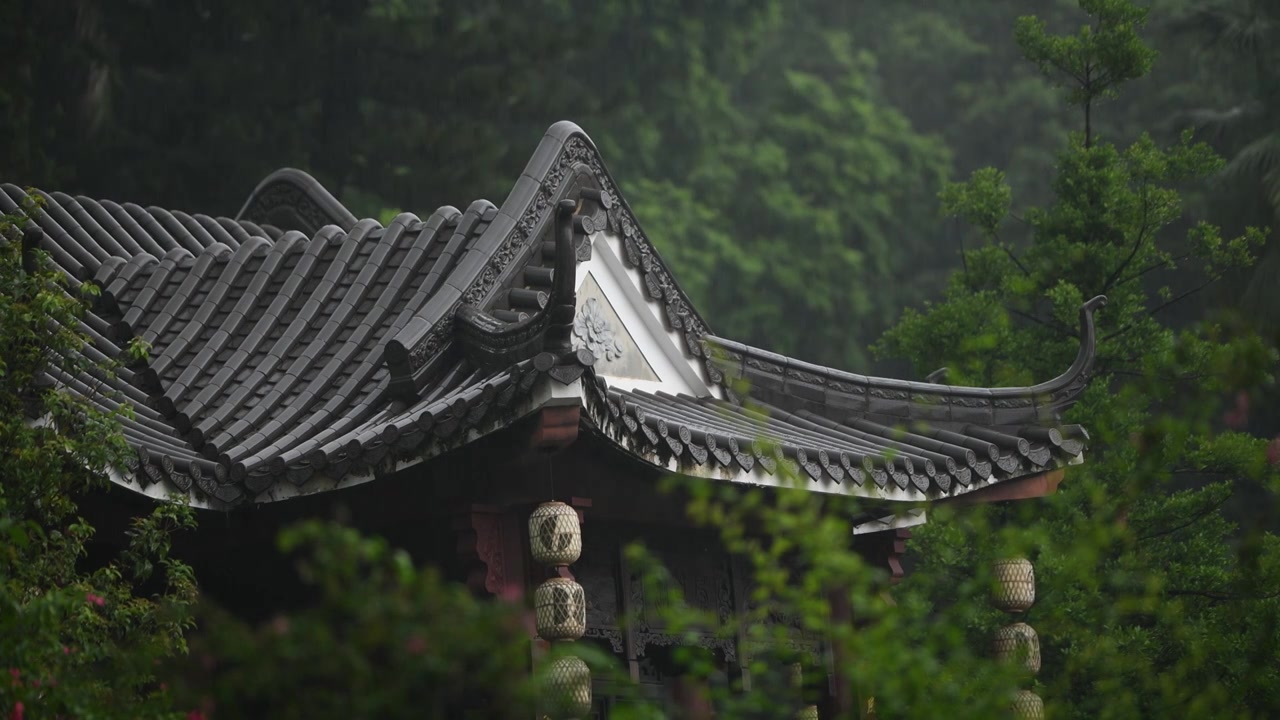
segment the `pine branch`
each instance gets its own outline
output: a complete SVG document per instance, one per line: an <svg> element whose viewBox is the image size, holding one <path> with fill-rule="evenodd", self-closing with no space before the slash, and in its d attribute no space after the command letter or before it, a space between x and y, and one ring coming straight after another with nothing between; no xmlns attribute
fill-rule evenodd
<svg viewBox="0 0 1280 720"><path fill-rule="evenodd" d="M1178 302L1192 295L1201 291L1222 278L1221 274L1213 277L1196 287L1184 292L1179 295L1174 297L1151 310L1149 314L1155 314Z"/></svg>
<svg viewBox="0 0 1280 720"><path fill-rule="evenodd" d="M1255 600L1265 600L1280 597L1280 591L1258 595L1249 595L1227 592L1219 590L1179 589L1169 589L1164 594L1171 596L1191 596L1200 597L1219 602L1229 602Z"/></svg>
<svg viewBox="0 0 1280 720"><path fill-rule="evenodd" d="M1014 263L1025 276L1030 277L1031 273L1016 255L1006 246L1002 243L998 243L998 245L1002 250Z"/></svg>
<svg viewBox="0 0 1280 720"><path fill-rule="evenodd" d="M1134 259L1144 243L1149 227L1148 183L1144 180L1140 194L1142 205L1142 221L1133 245L1127 257L1113 271L1104 282L1100 294L1107 294L1115 284L1118 278Z"/></svg>
<svg viewBox="0 0 1280 720"><path fill-rule="evenodd" d="M1153 264L1131 275L1125 277L1117 281L1115 285L1119 286L1140 278L1153 271L1164 268L1191 257L1191 253L1188 252L1176 257L1166 259L1158 263Z"/></svg>
<svg viewBox="0 0 1280 720"><path fill-rule="evenodd" d="M962 262L962 271L965 278L966 284L971 290L975 290L967 261L967 256L964 244L964 232L956 232L959 248L959 252ZM954 218L952 228L954 229Z"/></svg>
<svg viewBox="0 0 1280 720"><path fill-rule="evenodd" d="M1147 315L1153 315L1190 296L1201 291L1221 279L1222 275L1218 275L1211 278L1200 285L1185 292L1148 311ZM1134 323L1130 322L1101 339L1104 343L1122 335L1133 328Z"/></svg>
<svg viewBox="0 0 1280 720"><path fill-rule="evenodd" d="M1006 311L1014 315L1022 318L1054 331L1057 335L1070 338L1075 337L1075 332L1055 322L1046 321L1034 315L1006 306Z"/></svg>
<svg viewBox="0 0 1280 720"><path fill-rule="evenodd" d="M1140 535L1138 541L1146 541L1173 534L1189 527L1202 520L1211 514L1218 511L1233 495L1229 491L1223 498L1211 504L1199 512L1195 513L1190 519L1178 525L1160 531L1145 535Z"/></svg>

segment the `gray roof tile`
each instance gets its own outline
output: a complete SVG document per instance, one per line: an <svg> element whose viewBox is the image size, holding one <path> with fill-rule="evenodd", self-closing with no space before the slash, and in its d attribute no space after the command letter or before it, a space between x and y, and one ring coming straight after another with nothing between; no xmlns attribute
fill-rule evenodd
<svg viewBox="0 0 1280 720"><path fill-rule="evenodd" d="M108 409L129 402L137 413L123 422L126 439L141 452L134 475L144 485L165 481L226 505L251 499L281 481L303 486L319 472L331 477L374 466L395 452L414 452L475 425L506 422L506 413L541 380L567 382L582 376L595 419L644 453L746 472L792 467L815 483L890 486L939 497L980 480L1001 480L1058 466L1082 452L1088 435L1078 426L1048 426L1082 388L1092 360L1092 304L1086 307L1081 356L1064 376L1032 388L988 390L872 378L813 365L712 336L655 252L584 134L570 123L552 126L500 209L487 201L473 202L464 213L445 205L424 220L402 213L385 229L372 219L359 220L310 177L293 169L275 173L258 186L237 218L220 218L53 193L36 219L53 263L70 278L92 278L105 292L83 325L92 340L84 353L93 360L117 359L130 335L153 343L150 360L110 378L115 394L91 393L99 379L50 367L50 375ZM586 188L591 219L624 237L627 261L714 383L749 382L748 403L613 390L571 351L534 358L541 332L549 348L569 348L555 298L569 290L555 288L557 258L572 278L573 252L559 259L551 236L557 204ZM458 352L453 318L464 304L486 315ZM21 188L0 185L0 209L14 209L25 198Z"/></svg>

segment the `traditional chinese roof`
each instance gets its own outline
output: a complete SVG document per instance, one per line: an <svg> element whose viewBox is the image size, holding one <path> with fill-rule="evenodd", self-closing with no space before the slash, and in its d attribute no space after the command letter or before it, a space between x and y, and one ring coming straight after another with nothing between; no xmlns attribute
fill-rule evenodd
<svg viewBox="0 0 1280 720"><path fill-rule="evenodd" d="M588 430L645 462L681 472L736 481L777 484L780 465L792 467L820 490L900 500L938 498L1056 468L1080 458L1087 434L1058 420L1086 384L1094 349L1092 314L1101 298L1082 307L1081 350L1075 362L1060 378L1029 388L969 388L868 377L804 363L712 335L653 248L586 135L570 122L552 126L501 208L480 199L462 211L446 205L425 218L403 213L386 225L356 217L312 178L296 170L279 170L260 184L235 219L46 193L26 238L38 242L73 286L92 282L101 292L81 328L92 340L83 353L93 360L119 360L134 337L148 342L151 356L106 378L49 367L49 378L109 409L129 404L135 415L122 421L138 461L115 480L151 495L184 494L197 504L216 506L280 499L375 478L505 427L548 404L580 403ZM0 203L6 211L25 203L25 192L5 184Z"/></svg>

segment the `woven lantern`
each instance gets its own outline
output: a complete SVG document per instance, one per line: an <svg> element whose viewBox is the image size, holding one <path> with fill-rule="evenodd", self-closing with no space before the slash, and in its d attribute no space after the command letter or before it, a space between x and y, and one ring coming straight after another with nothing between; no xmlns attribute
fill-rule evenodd
<svg viewBox="0 0 1280 720"><path fill-rule="evenodd" d="M1044 701L1034 692L1027 690L1021 690L1015 694L1012 706L1014 716L1020 720L1043 720L1045 716Z"/></svg>
<svg viewBox="0 0 1280 720"><path fill-rule="evenodd" d="M567 656L557 660L550 665L547 671L545 693L544 698L547 710L555 720L567 720L573 718L585 718L590 714L592 705L591 677L589 668L581 659L573 656Z"/></svg>
<svg viewBox="0 0 1280 720"><path fill-rule="evenodd" d="M1013 660L1022 662L1028 671L1033 674L1038 673L1041 666L1041 659L1038 635L1033 628L1025 623L1019 622L1000 628L995 632L993 646L995 656L1002 661L1008 661Z"/></svg>
<svg viewBox="0 0 1280 720"><path fill-rule="evenodd" d="M581 531L576 511L571 507L563 503L553 501L539 505L530 516L529 525L531 554L535 560L541 564L555 566L572 564L579 558L582 546Z"/></svg>
<svg viewBox="0 0 1280 720"><path fill-rule="evenodd" d="M1030 608L1035 603L1035 578L1033 564L1023 557L996 561L993 565L993 573L995 580L995 587L993 593L993 602L999 609L1013 613L1022 612Z"/></svg>
<svg viewBox="0 0 1280 720"><path fill-rule="evenodd" d="M556 577L543 582L535 591L536 625L539 636L545 640L575 640L582 637L586 629L586 605L584 591L581 585L571 579Z"/></svg>
<svg viewBox="0 0 1280 720"><path fill-rule="evenodd" d="M820 720L819 711L817 705L808 705L801 708L796 715L796 720Z"/></svg>
<svg viewBox="0 0 1280 720"><path fill-rule="evenodd" d="M797 689L802 689L804 682L804 671L802 663L791 663L788 667L788 680L792 688Z"/></svg>

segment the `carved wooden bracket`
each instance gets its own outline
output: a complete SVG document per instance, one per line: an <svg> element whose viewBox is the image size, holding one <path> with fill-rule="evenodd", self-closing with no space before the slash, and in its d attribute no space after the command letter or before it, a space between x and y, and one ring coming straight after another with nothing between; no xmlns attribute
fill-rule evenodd
<svg viewBox="0 0 1280 720"><path fill-rule="evenodd" d="M899 528L888 533L891 537L889 551L886 555L886 561L891 574L891 584L897 584L904 576L904 571L901 563L902 557L906 551L906 542L911 536L911 530L906 528Z"/></svg>
<svg viewBox="0 0 1280 720"><path fill-rule="evenodd" d="M906 542L911 536L911 530L907 528L897 528L878 533L860 536L863 546L862 551L864 555L872 564L890 570L890 584L897 584L904 576L904 571L902 565L902 559L906 551Z"/></svg>
<svg viewBox="0 0 1280 720"><path fill-rule="evenodd" d="M491 505L469 504L459 508L454 524L457 535L457 551L466 569L466 584L476 594L494 596L510 600L520 599L524 592L521 545L518 525L509 511Z"/></svg>

